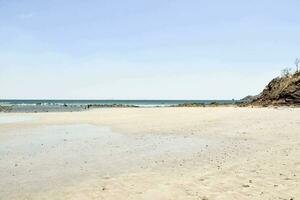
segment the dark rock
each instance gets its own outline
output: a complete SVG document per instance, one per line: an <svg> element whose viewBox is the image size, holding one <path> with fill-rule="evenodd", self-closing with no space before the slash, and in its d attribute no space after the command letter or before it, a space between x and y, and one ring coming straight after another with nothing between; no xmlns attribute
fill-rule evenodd
<svg viewBox="0 0 300 200"><path fill-rule="evenodd" d="M251 186L249 185L245 185L247 184L241 186L244 186L242 187L248 188Z"/></svg>

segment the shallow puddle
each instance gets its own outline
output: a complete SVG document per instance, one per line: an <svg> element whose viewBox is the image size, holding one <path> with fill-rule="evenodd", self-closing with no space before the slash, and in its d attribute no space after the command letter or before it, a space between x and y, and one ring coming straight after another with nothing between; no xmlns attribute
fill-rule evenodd
<svg viewBox="0 0 300 200"><path fill-rule="evenodd" d="M19 116L3 115L1 113L0 118L0 124L14 123L18 122L29 121L36 119L35 118L31 116L21 116L17 115Z"/></svg>

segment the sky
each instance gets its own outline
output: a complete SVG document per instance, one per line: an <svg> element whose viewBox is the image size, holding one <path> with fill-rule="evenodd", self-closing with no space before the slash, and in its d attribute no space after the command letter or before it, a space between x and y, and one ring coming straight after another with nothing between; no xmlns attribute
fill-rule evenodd
<svg viewBox="0 0 300 200"><path fill-rule="evenodd" d="M238 99L248 95L258 94L272 78L278 76L284 67L292 67L296 57L300 57L300 0L294 0L151 0L0 0L0 99L197 99Z"/></svg>

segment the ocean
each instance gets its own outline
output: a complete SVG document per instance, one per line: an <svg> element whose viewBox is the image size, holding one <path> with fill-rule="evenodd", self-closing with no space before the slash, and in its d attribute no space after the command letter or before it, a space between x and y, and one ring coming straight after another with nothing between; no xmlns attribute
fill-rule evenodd
<svg viewBox="0 0 300 200"><path fill-rule="evenodd" d="M0 105L16 105L20 106L22 105L26 106L27 105L31 106L35 105L48 106L56 105L54 106L65 105L75 106L90 105L110 105L117 104L135 106L144 107L169 106L173 106L181 104L190 103L194 103L209 104L213 103L228 104L232 104L238 102L234 100L51 100L43 99L39 100L39 99L30 100L26 99L27 100L17 99L3 99L1 100L0 101Z"/></svg>

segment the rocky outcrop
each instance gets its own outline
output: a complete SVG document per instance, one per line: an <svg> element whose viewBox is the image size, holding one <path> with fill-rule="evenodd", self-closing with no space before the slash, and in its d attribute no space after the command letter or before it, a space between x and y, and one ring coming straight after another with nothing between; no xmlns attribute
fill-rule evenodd
<svg viewBox="0 0 300 200"><path fill-rule="evenodd" d="M87 106L88 109L93 108L121 108L136 107L134 108L138 107L140 107L135 105L121 104L90 104L88 105Z"/></svg>
<svg viewBox="0 0 300 200"><path fill-rule="evenodd" d="M10 107L8 106L0 106L0 112L6 112L10 111Z"/></svg>
<svg viewBox="0 0 300 200"><path fill-rule="evenodd" d="M253 101L259 98L261 96L259 95L249 95L240 100L242 102L248 102L248 103Z"/></svg>
<svg viewBox="0 0 300 200"><path fill-rule="evenodd" d="M251 102L252 105L260 105L264 106L273 105L295 105L300 106L300 72L294 74L282 77L278 77L274 79L270 82L259 96L259 97Z"/></svg>
<svg viewBox="0 0 300 200"><path fill-rule="evenodd" d="M192 103L184 103L170 106L173 107L203 107L207 106L203 103L196 103L190 102Z"/></svg>

